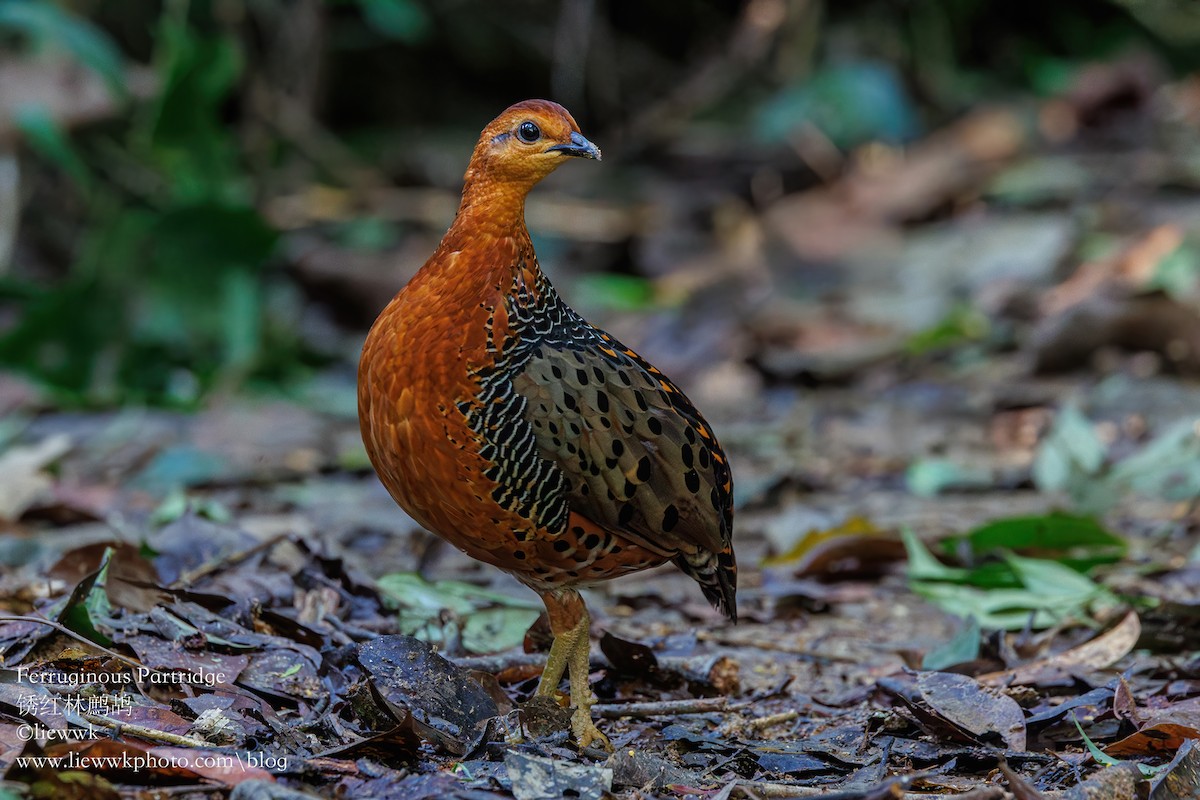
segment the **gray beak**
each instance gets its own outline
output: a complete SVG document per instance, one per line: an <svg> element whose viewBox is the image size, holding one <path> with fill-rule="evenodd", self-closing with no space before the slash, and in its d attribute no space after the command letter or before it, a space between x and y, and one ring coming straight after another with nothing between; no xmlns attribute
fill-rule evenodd
<svg viewBox="0 0 1200 800"><path fill-rule="evenodd" d="M570 143L553 146L547 149L552 152L557 151L569 156L588 158L601 161L601 152L599 148L577 132L572 132Z"/></svg>

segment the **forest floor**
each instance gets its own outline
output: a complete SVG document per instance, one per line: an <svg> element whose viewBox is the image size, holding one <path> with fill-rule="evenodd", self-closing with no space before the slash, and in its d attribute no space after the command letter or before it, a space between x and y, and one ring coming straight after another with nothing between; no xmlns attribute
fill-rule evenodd
<svg viewBox="0 0 1200 800"><path fill-rule="evenodd" d="M667 304L629 310L580 302L580 310L668 372L709 418L732 459L736 485L740 623L723 622L688 578L670 568L630 576L587 593L593 617L595 712L617 751L577 751L554 722L519 710L534 688L547 638L533 594L422 531L395 506L366 464L354 414L353 353L363 331L342 330L347 358L289 397L226 396L194 415L157 410L58 412L23 379L0 375L0 560L1 629L0 798L31 785L37 797L423 798L778 797L1085 797L1195 797L1200 764L1200 388L1200 144L1200 89L1181 82L1115 124L1063 130L1104 110L1104 96L977 112L899 154L875 151L824 187L788 194L764 176L751 203L726 200L701 230L688 221L708 198L668 174L649 189L636 246ZM546 247L542 262L569 301L586 282L558 269L572 248ZM297 235L301 277L329 279L330 254ZM605 221L620 228L635 213L614 200ZM557 226L553 185L538 208Z"/></svg>

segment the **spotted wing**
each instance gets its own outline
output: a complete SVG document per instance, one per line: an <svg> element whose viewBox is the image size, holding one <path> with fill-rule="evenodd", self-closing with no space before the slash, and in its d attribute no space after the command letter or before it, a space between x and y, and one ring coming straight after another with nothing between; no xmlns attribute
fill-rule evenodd
<svg viewBox="0 0 1200 800"><path fill-rule="evenodd" d="M724 454L705 421L683 393L658 370L606 334L574 316L573 325L561 325L555 341L545 340L532 350L522 370L513 377L513 387L525 400L524 417L531 427L541 456L561 470L569 508L599 525L666 556L699 581L709 599L732 615L735 569L731 542L732 522L731 473Z"/></svg>

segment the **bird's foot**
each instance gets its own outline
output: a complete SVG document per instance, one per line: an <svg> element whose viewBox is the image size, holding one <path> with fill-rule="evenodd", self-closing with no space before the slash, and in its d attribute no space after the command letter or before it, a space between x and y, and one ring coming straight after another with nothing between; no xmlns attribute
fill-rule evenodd
<svg viewBox="0 0 1200 800"><path fill-rule="evenodd" d="M580 750L583 750L594 744L607 752L611 753L614 749L609 740L595 725L591 717L589 707L575 708L571 721L571 727Z"/></svg>
<svg viewBox="0 0 1200 800"><path fill-rule="evenodd" d="M554 696L539 695L532 698L522 706L521 713L522 727L526 730L535 738L546 736L565 729L573 718L569 709L563 708Z"/></svg>

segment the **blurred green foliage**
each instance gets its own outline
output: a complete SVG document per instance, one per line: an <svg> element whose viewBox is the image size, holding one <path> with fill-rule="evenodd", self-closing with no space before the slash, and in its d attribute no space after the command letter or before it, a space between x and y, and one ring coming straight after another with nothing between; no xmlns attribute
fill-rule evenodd
<svg viewBox="0 0 1200 800"><path fill-rule="evenodd" d="M284 270L280 234L262 213L273 198L316 184L351 185L344 155L399 183L430 183L462 174L430 160L427 144L457 126L466 138L503 103L527 96L557 96L603 140L601 121L618 129L714 65L732 46L746 3L663 0L595 6L586 48L561 48L570 3L437 3L432 0L323 0L306 4L271 0L129 0L121 3L0 0L0 47L30 54L65 53L97 74L126 110L117 121L65 132L45 111L24 108L17 119L26 146L44 165L25 216L51 245L0 277L0 365L30 374L70 403L101 405L136 402L191 406L211 392L262 380L274 386L305 373L319 358L299 328L303 296ZM1084 63L1132 47L1147 48L1175 66L1196 65L1200 30L1191 1L1071 0L1058 4L994 4L976 0L781 2L782 21L770 46L756 54L736 51L723 62L730 77L683 114L721 127L731 150L754 146L784 150L795 134L813 127L842 150L873 140L903 141L979 102L983 93L1058 91ZM638 276L618 275L581 284L593 304L636 310L654 301L653 286ZM405 231L366 210L360 223L344 223L331 237L350 250L385 251L398 245ZM294 120L258 118L248 110L264 92L290 99L317 124L305 141ZM912 342L918 352L980 336L975 318L963 314ZM147 101L130 101L126 73L138 62L150 65L159 90ZM1163 270L1167 290L1191 284L1196 274L1194 250L1184 249ZM576 85L555 77L583 75Z"/></svg>
<svg viewBox="0 0 1200 800"><path fill-rule="evenodd" d="M906 352L911 355L918 356L945 351L968 343L984 341L992 332L992 326L988 316L966 304L959 304L952 308L943 319L933 326L912 335L906 344Z"/></svg>
<svg viewBox="0 0 1200 800"><path fill-rule="evenodd" d="M41 47L61 47L104 78L112 90L119 93L124 91L122 56L119 50L110 38L90 23L70 13L56 4L34 0L7 0L0 4L0 34L7 32L18 35Z"/></svg>
<svg viewBox="0 0 1200 800"><path fill-rule="evenodd" d="M919 129L917 112L902 82L889 64L871 61L835 65L816 71L805 83L786 86L762 105L756 120L756 133L765 141L778 143L787 141L794 131L806 125L813 126L841 148L850 147L866 141L878 140L891 143L903 142L915 136Z"/></svg>
<svg viewBox="0 0 1200 800"><path fill-rule="evenodd" d="M422 41L431 33L432 23L430 16L420 4L414 0L340 0L345 4L353 4L359 7L367 23L379 33L402 42L412 44Z"/></svg>
<svg viewBox="0 0 1200 800"><path fill-rule="evenodd" d="M253 206L235 135L222 119L222 108L243 71L239 47L228 35L202 34L187 18L185 5L173 4L159 19L154 60L162 86L154 101L135 112L101 162L94 153L82 154L49 117L31 108L18 121L32 149L67 175L84 201L84 219L73 262L62 281L49 286L9 277L0 282L0 293L21 303L19 322L0 339L0 362L39 377L69 402L96 404L146 402L188 406L215 387L231 386L253 376L280 377L296 367L301 350L287 300L288 288L271 279L269 266L279 235ZM121 80L120 64L107 56L117 52L104 33L43 3L15 2L22 12L0 17L39 21L38 33L55 32L80 61L113 81ZM138 174L138 189L133 191L109 177L115 172Z"/></svg>

